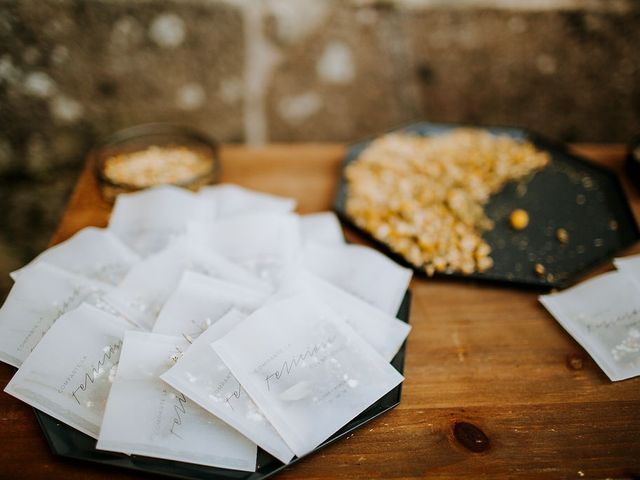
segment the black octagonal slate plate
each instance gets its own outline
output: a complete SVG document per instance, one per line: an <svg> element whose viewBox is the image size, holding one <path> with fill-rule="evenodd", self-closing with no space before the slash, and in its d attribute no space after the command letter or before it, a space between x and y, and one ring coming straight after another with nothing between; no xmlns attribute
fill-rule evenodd
<svg viewBox="0 0 640 480"><path fill-rule="evenodd" d="M286 465L261 449L258 449L257 466L256 472L247 472L134 455L130 456L95 449L96 440L84 434L40 411L33 409L50 447L55 454L66 457L179 478L190 479L226 480L234 479L241 480L259 480L264 479L299 461L297 457ZM402 388L400 384L347 424L317 448L316 451L331 443L344 437L356 429L396 406L400 403ZM409 324L411 294L408 289L396 317ZM398 372L403 373L406 346L406 341L391 362Z"/></svg>
<svg viewBox="0 0 640 480"><path fill-rule="evenodd" d="M467 278L536 287L564 287L571 284L583 273L640 239L640 233L617 176L612 171L571 153L564 147L553 143L525 130L505 127L479 127L451 124L437 124L425 122L410 125L393 131L429 136L442 134L456 128L481 128L497 135L504 135L520 141L528 141L551 155L551 163L527 180L509 183L485 205L485 212L495 223L495 228L484 233L483 238L491 247L494 266L485 272L468 274L454 272L439 275ZM333 208L340 217L375 243L388 254L403 263L410 266L402 257L355 225L346 212L346 200L348 193L348 183L341 173ZM530 222L526 229L516 232L509 225L509 215L517 207L529 212ZM350 146L342 165L342 174L347 165L356 160L372 140L368 140ZM569 240L565 245L556 239L557 228L564 228L569 233ZM537 274L534 267L540 262L546 269L545 276ZM421 269L414 269L418 274L425 275Z"/></svg>

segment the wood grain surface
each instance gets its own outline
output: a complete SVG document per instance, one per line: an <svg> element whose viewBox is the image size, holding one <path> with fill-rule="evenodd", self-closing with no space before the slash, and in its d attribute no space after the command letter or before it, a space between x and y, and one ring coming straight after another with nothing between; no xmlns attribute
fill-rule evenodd
<svg viewBox="0 0 640 480"><path fill-rule="evenodd" d="M640 476L640 378L612 383L580 347L537 302L538 292L483 285L461 281L413 279L412 330L408 341L403 396L400 406L347 437L280 473L279 479L506 478L632 478ZM273 145L257 149L230 145L222 150L222 180L298 199L300 213L319 211L330 208L344 146L332 144L305 144L301 145ZM51 453L29 407L3 392L0 396L0 478L130 479L150 476L109 467L59 458ZM63 240L87 225L106 226L111 208L99 195L90 167L85 168L52 244ZM624 148L617 146L581 145L574 149L622 174ZM636 216L640 219L640 196L626 181L624 185ZM16 369L0 363L0 384L5 385ZM349 240L361 241L355 233L347 231ZM612 269L608 263L592 274ZM640 252L638 245L625 254Z"/></svg>

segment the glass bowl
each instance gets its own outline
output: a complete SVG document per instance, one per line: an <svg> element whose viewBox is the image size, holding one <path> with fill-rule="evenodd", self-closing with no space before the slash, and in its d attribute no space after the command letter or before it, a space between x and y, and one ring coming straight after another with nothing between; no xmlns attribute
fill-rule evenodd
<svg viewBox="0 0 640 480"><path fill-rule="evenodd" d="M214 140L203 134L188 127L174 124L155 123L136 126L119 131L102 141L90 154L103 197L108 201L112 202L118 194L132 192L159 185L172 185L195 190L206 184L214 183L218 177L219 168L218 145Z"/></svg>

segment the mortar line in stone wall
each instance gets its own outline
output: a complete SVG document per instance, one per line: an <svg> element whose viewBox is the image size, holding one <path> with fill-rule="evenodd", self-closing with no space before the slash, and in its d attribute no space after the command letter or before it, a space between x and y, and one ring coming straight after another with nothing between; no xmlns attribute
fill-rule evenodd
<svg viewBox="0 0 640 480"><path fill-rule="evenodd" d="M418 107L420 100L420 95L415 76L411 74L414 63L410 53L414 50L410 47L410 41L403 27L402 17L403 12L395 11L390 14L387 22L382 22L382 27L387 30L386 37L392 40L385 44L394 67L392 70L392 80L395 85L395 91L402 109L401 112L408 112L407 118L400 118L399 121L403 122L420 119L421 113Z"/></svg>
<svg viewBox="0 0 640 480"><path fill-rule="evenodd" d="M260 4L252 8L245 4L242 9L245 44L243 83L244 87L243 118L245 142L252 145L266 143L266 119L259 85L255 85L255 80L259 73L257 56L259 56L258 48L262 16L262 8Z"/></svg>
<svg viewBox="0 0 640 480"><path fill-rule="evenodd" d="M243 79L244 90L243 117L245 142L251 145L261 145L266 143L269 137L266 107L266 96L272 72L279 61L279 54L269 43L264 34L264 7L262 2L254 2L248 1L241 4L243 15L243 19L245 43L245 59Z"/></svg>

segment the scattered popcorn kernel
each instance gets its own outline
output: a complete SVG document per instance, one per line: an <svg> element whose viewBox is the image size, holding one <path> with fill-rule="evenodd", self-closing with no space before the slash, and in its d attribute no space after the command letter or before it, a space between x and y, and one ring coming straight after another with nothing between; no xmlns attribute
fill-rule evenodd
<svg viewBox="0 0 640 480"><path fill-rule="evenodd" d="M515 230L523 230L528 226L529 222L529 215L525 210L521 209L516 209L511 213L510 218L510 223L511 227Z"/></svg>
<svg viewBox="0 0 640 480"><path fill-rule="evenodd" d="M559 242L563 244L564 244L568 243L569 239L569 235L566 229L562 228L558 228L556 231L556 237Z"/></svg>

